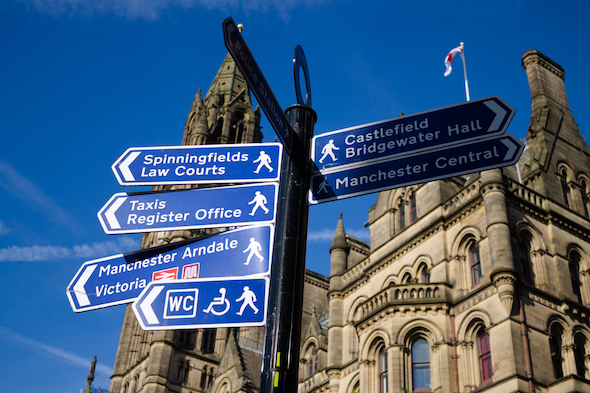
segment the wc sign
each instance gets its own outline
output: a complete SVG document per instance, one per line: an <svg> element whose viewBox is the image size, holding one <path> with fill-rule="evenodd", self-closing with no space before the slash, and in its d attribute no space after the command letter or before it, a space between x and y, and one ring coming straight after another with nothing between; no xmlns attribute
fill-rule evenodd
<svg viewBox="0 0 590 393"><path fill-rule="evenodd" d="M196 305L197 303L199 290L195 288L196 289L187 289L167 290L166 295L165 306L163 318L167 319L178 318L194 318L196 315Z"/></svg>

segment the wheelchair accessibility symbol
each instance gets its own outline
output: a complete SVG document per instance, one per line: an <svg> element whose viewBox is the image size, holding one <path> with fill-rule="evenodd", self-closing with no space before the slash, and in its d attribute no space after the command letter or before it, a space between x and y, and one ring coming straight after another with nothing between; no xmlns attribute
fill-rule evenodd
<svg viewBox="0 0 590 393"><path fill-rule="evenodd" d="M230 303L226 296L226 288L220 288L219 291L222 296L215 297L211 303L209 304L208 308L203 310L206 313L212 312L211 313L218 316L223 315L228 311L230 307ZM221 307L214 308L219 305Z"/></svg>

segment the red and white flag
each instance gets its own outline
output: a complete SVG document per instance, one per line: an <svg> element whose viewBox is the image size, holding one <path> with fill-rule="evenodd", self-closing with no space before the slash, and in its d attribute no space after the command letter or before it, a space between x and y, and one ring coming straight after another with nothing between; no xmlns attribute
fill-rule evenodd
<svg viewBox="0 0 590 393"><path fill-rule="evenodd" d="M454 57L459 53L460 53L462 58L463 58L463 46L461 45L451 50L445 58L444 62L446 67L446 69L443 76L447 76L451 73L452 69L452 68L451 64Z"/></svg>

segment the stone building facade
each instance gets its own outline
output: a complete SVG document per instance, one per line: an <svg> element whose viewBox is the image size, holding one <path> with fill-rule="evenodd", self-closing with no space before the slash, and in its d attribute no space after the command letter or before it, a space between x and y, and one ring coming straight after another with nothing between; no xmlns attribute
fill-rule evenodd
<svg viewBox="0 0 590 393"><path fill-rule="evenodd" d="M527 149L516 166L381 192L369 212L370 244L366 249L344 232L343 221L339 220L331 250L331 263L328 328L309 333L303 340L299 392L359 393L458 392L590 392L590 180L590 153L569 109L564 84L564 69L538 51L530 50L523 55L522 63L528 77L532 100L532 116L526 137Z"/></svg>
<svg viewBox="0 0 590 393"><path fill-rule="evenodd" d="M338 218L330 253L330 279L309 271L306 275L298 390L302 393L518 392L541 393L590 392L590 153L569 109L565 89L563 68L536 50L528 50L521 59L531 90L531 120L526 137L527 148L515 166L380 192L368 213L369 244L346 234L344 224L346 212ZM208 392L217 393L256 392L259 388L263 328L143 332L129 308L125 317L110 392ZM259 111L252 109L246 84L228 55L204 100L198 92L188 117L183 144L260 142ZM142 246L150 247L200 234L196 231L146 234Z"/></svg>

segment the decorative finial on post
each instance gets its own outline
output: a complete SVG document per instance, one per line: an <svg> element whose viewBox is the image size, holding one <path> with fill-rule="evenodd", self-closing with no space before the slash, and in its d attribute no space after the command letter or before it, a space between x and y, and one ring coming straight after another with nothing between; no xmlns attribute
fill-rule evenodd
<svg viewBox="0 0 590 393"><path fill-rule="evenodd" d="M240 24L237 25L238 30L241 34L242 29L243 31L244 25L240 23Z"/></svg>

